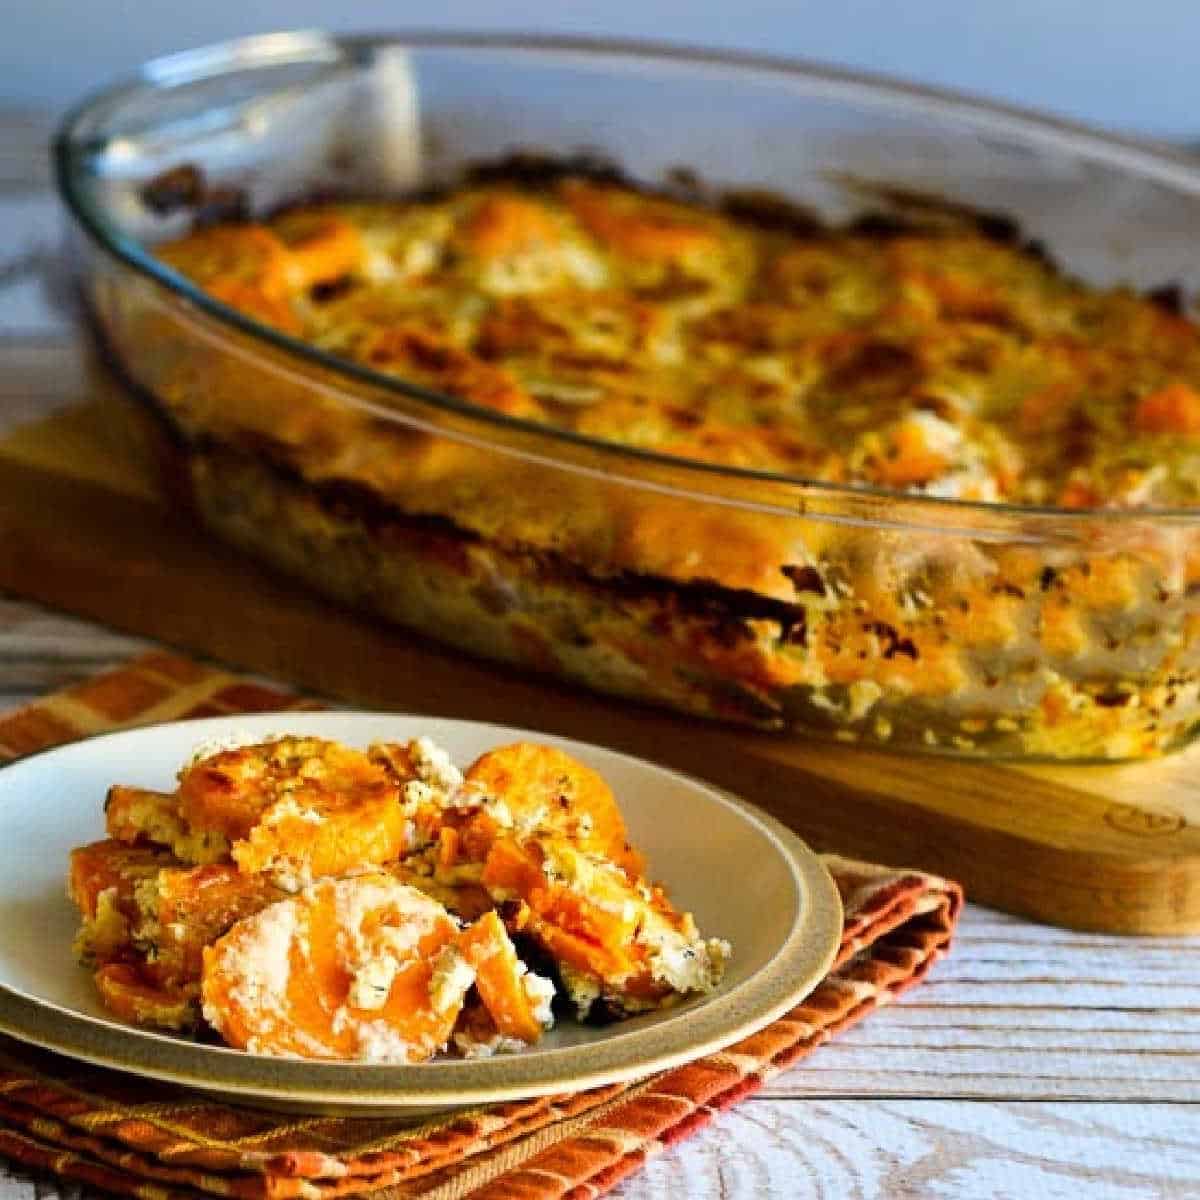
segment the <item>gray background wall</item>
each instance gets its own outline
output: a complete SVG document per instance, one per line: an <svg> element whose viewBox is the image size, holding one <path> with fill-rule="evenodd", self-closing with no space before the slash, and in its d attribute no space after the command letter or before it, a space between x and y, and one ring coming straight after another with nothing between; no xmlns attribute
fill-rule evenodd
<svg viewBox="0 0 1200 1200"><path fill-rule="evenodd" d="M822 3L774 0L448 0L440 4L405 4L390 0L4 0L0 0L0 103L59 109L83 90L120 74L148 56L240 34L278 28L323 27L338 29L413 28L529 30L646 37L775 52L874 69L1058 111L1111 126L1163 136L1200 139L1200 0L846 0Z"/></svg>

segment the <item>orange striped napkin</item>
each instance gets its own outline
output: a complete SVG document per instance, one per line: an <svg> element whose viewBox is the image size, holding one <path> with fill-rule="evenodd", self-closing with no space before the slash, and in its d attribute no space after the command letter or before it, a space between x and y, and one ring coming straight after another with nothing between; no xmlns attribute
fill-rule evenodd
<svg viewBox="0 0 1200 1200"><path fill-rule="evenodd" d="M803 1003L767 1028L725 1050L645 1080L487 1108L415 1126L394 1118L299 1117L234 1106L174 1087L76 1063L0 1037L0 1153L17 1163L121 1194L156 1200L213 1195L258 1200L322 1200L371 1192L392 1199L581 1200L601 1195L660 1149L694 1133L719 1112L919 980L947 950L963 897L958 885L933 876L824 856L846 908L842 944L832 971ZM245 712L321 707L315 702L166 653L155 653L0 718L0 759L12 759L89 734L157 721Z"/></svg>

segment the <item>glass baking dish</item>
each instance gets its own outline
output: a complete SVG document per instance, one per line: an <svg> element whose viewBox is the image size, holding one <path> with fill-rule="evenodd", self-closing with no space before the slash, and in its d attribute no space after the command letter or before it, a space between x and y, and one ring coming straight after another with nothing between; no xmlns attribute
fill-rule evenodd
<svg viewBox="0 0 1200 1200"><path fill-rule="evenodd" d="M255 215L310 196L394 196L450 184L468 167L515 152L612 162L638 183L767 190L835 222L913 201L913 191L1012 218L1073 274L1094 283L1200 285L1200 169L1182 155L953 95L790 62L635 45L507 37L345 37L289 32L247 39L150 62L133 81L95 95L66 119L56 143L56 166L89 313L103 348L141 401L179 495L213 533L342 601L492 659L566 678L603 692L786 733L965 756L1091 760L1149 757L1187 744L1200 723L1200 513L1187 510L1065 511L899 494L683 461L513 419L332 357L249 319L205 294L156 260L146 247L185 231L195 215L162 198L203 178L205 206Z"/></svg>

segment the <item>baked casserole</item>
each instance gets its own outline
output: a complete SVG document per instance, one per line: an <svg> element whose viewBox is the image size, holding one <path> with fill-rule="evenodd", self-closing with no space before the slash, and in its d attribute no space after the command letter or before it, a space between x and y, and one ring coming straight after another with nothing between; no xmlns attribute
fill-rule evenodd
<svg viewBox="0 0 1200 1200"><path fill-rule="evenodd" d="M103 342L167 433L173 479L210 530L335 598L472 652L690 714L869 745L957 754L1086 760L1148 757L1187 744L1200 723L1200 340L1176 293L1113 284L1120 277L1162 283L1175 263L1127 272L1116 250L1088 284L1074 273L1080 242L1142 244L1132 219L1184 231L1200 181L1164 156L959 100L928 95L777 63L722 64L680 53L529 45L448 47L319 39L292 52L317 79L279 93L273 58L240 126L224 124L223 80L282 45L237 45L235 57L167 63L182 86L159 123L142 108L169 85L155 82L100 98L68 132L59 151L66 195L89 240L88 301ZM954 184L957 203L874 207L844 204L844 171L880 165ZM647 104L661 126L691 131L674 153L710 177L746 186L702 187L647 145ZM581 129L633 174L570 167ZM1006 219L976 215L991 195L1057 251L1068 248L1064 270ZM552 156L471 169L512 142L515 130ZM696 129L695 91L723 79L710 135ZM764 123L730 161L725 116ZM768 93L801 137L772 143ZM487 80L487 104L455 102L467 77ZM750 185L815 203L818 220ZM382 108L355 108L360 83ZM1073 213L1097 218L1086 238Z"/></svg>
<svg viewBox="0 0 1200 1200"><path fill-rule="evenodd" d="M664 454L810 479L961 499L1080 508L1192 505L1200 494L1200 330L1163 302L1124 290L1098 291L1064 278L1037 252L964 220L926 231L873 225L832 232L718 212L570 174L544 183L484 182L426 202L301 205L262 223L216 224L157 248L163 261L242 313L330 352L501 413ZM1145 753L1171 737L1170 707L1195 696L1167 662L1144 674L1134 664L1157 604L1147 564L1134 557L1055 571L1037 556L1012 549L979 574L929 566L900 583L858 560L853 534L802 547L762 529L683 519L669 510L597 510L588 533L610 549L601 566L558 538L553 499L474 485L451 448L417 443L351 447L333 479L311 480L293 451L316 432L280 425L231 431L220 400L189 391L179 407L212 441L194 462L193 492L208 521L290 572L433 634L453 628L466 646L706 716L775 724L795 693L844 736L887 743L900 716L962 704L957 730L926 723L918 736L964 750L997 732L1040 754L1088 743L1122 755ZM378 475L409 495L397 511L381 513L350 488L378 489Z"/></svg>

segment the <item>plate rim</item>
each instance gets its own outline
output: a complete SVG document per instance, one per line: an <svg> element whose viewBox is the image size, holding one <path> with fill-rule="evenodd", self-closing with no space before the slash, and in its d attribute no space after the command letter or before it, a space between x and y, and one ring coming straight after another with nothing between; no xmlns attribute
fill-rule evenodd
<svg viewBox="0 0 1200 1200"><path fill-rule="evenodd" d="M716 1052L768 1026L809 994L828 972L840 943L843 907L835 884L815 852L775 817L723 788L680 770L599 744L507 724L408 712L355 710L286 710L167 721L93 734L22 757L0 767L0 791L24 769L45 769L44 759L82 754L97 743L133 740L187 727L197 743L226 731L286 732L287 723L354 724L365 720L410 721L496 731L514 739L548 740L567 749L594 752L699 789L764 833L789 870L799 896L797 917L768 962L730 991L697 1010L668 1040L668 1048L638 1052L637 1044L662 1039L664 1025L613 1035L610 1039L521 1055L415 1064L342 1063L253 1055L228 1047L203 1044L83 1013L0 983L0 1032L30 1045L98 1066L203 1091L219 1091L238 1100L379 1112L468 1107L586 1089L647 1077ZM599 1065L572 1069L571 1062L605 1047L617 1047ZM753 1011L722 1020L721 1015L735 999ZM698 1017L702 1029L697 1037L688 1036ZM264 1068L255 1079L253 1065Z"/></svg>

